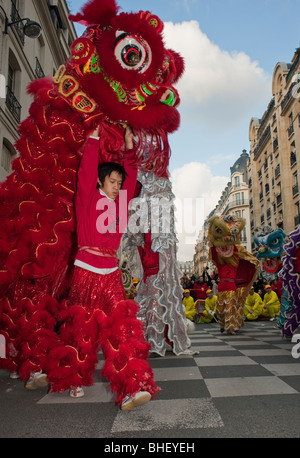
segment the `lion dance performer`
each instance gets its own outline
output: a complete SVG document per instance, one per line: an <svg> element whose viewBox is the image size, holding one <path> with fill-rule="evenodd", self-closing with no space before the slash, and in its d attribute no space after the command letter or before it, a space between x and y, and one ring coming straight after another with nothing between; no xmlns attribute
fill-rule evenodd
<svg viewBox="0 0 300 458"><path fill-rule="evenodd" d="M274 230L269 226L264 226L254 237L254 241L258 248L257 257L261 263L261 274L269 283L278 278L277 285L277 291L280 302L280 311L276 321L278 328L282 329L286 320L287 313L290 309L289 293L283 282L281 275L282 262L282 258L285 254L284 250L284 246L286 238L286 235L281 227Z"/></svg>
<svg viewBox="0 0 300 458"><path fill-rule="evenodd" d="M277 323L282 330L283 337L290 339L297 331L300 325L300 228L298 225L297 229L290 233L288 242L284 245L285 255L282 260L283 266L280 275L283 281L283 288L286 293L282 304L283 308L281 311L281 321Z"/></svg>
<svg viewBox="0 0 300 458"><path fill-rule="evenodd" d="M286 235L283 230L279 227L274 230L269 226L265 226L259 231L258 231L254 237L254 241L258 248L258 251L256 256L259 261L261 261L262 269L261 268L264 279L265 277L269 283L277 277L281 267L281 258L284 252L284 246Z"/></svg>
<svg viewBox="0 0 300 458"><path fill-rule="evenodd" d="M84 145L91 132L99 125L99 162L122 162L124 158L124 126L129 125L133 128L136 140L132 160L140 170L153 172L159 177L166 177L170 154L168 135L179 128L180 116L176 108L179 103L178 93L173 86L183 71L183 59L175 52L165 48L163 41L163 24L158 17L148 12L118 14L119 8L114 0L90 0L79 13L69 19L87 25L85 33L72 44L70 59L58 69L54 78L47 77L30 84L28 91L34 97L29 116L20 126L20 138L16 145L20 155L13 163L13 172L1 186L0 195L2 209L0 229L0 288L1 294L0 313L0 331L6 342L6 358L0 360L1 367L17 374L26 381L32 372L48 371L53 390L66 389L62 381L68 379L68 385L79 375L89 350L89 337L79 351L59 341L61 355L58 350L57 324L75 314L75 308L67 306L68 289L78 248L75 225L74 204L78 170ZM76 314L76 319L89 325L93 332L99 323L92 322L82 310ZM147 155L143 154L149 142L156 145ZM49 363L49 351L57 356ZM123 314L119 314L120 320L124 320Z"/></svg>
<svg viewBox="0 0 300 458"><path fill-rule="evenodd" d="M243 313L245 300L248 293L249 288L255 280L259 267L259 263L257 259L245 250L240 244L240 234L245 225L245 220L231 215L214 216L209 219L208 238L210 242L210 256L217 268L219 276L218 291L216 310L217 317L220 324L221 333L225 331L230 334L236 333L243 325Z"/></svg>

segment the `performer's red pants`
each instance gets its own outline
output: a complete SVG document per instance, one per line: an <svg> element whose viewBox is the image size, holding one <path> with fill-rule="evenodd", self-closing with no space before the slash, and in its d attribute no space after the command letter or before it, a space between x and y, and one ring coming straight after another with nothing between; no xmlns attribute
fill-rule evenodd
<svg viewBox="0 0 300 458"><path fill-rule="evenodd" d="M150 347L144 338L143 325L136 317L138 304L132 300L127 300L123 286L121 273L119 270L107 275L100 275L75 266L74 274L68 304L59 333L60 345L50 351L49 355L48 376L52 391L60 391L68 389L72 386L88 386L93 384L93 377L99 349L101 346L105 360L101 375L107 378L110 382L111 390L117 394L116 401L119 405L126 394L134 394L141 390L149 391L153 396L158 390L153 379L153 372L147 360Z"/></svg>

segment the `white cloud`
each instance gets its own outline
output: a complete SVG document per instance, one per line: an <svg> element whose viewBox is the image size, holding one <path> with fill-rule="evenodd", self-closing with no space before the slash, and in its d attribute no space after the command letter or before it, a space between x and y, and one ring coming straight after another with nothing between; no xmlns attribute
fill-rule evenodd
<svg viewBox="0 0 300 458"><path fill-rule="evenodd" d="M178 248L178 260L183 261L192 260L195 252L195 244L205 219L211 211L215 208L228 181L228 177L213 176L210 168L206 165L199 162L192 162L174 170L171 177L173 190L175 196L177 237L179 241Z"/></svg>
<svg viewBox="0 0 300 458"><path fill-rule="evenodd" d="M267 102L271 97L271 77L256 62L252 61L248 55L243 52L230 52L223 50L211 41L201 30L199 24L195 19L191 21L174 24L170 22L165 23L165 40L166 46L179 52L185 59L186 70L184 75L177 86L181 97L185 120L199 122L199 128L205 130L209 125L211 129L224 129L235 126L243 117L250 120L252 111L256 112L255 107L261 104L262 100Z"/></svg>
<svg viewBox="0 0 300 458"><path fill-rule="evenodd" d="M186 72L177 86L181 99L181 117L182 121L178 136L183 137L181 142L177 141L175 147L180 149L177 154L191 154L192 149L197 158L195 162L187 156L188 163L172 172L173 191L176 197L177 215L178 259L182 261L193 259L196 241L205 219L217 204L230 178L223 176L214 176L210 167L198 161L200 155L213 167L221 163L234 163L236 157L229 144L224 145L224 138L229 139L237 134L241 126L245 126L259 107L266 106L271 98L271 77L257 63L252 61L246 53L225 51L211 41L201 30L198 22L194 21L178 23L165 23L165 45L179 52L185 59ZM205 151L199 149L200 142L206 144ZM224 175L230 174L229 166L224 169ZM193 141L189 134L193 130ZM196 146L191 145L194 140Z"/></svg>

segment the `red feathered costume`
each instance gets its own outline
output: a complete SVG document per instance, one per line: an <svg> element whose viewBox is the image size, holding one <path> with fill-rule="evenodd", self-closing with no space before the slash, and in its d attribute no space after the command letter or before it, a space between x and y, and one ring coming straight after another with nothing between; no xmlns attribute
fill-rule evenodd
<svg viewBox="0 0 300 458"><path fill-rule="evenodd" d="M85 360L91 360L85 367L87 380L91 380L95 349L91 352L90 343L83 339L78 352L61 344L66 339L78 339L66 323L74 323L74 329L80 329L97 339L106 339L112 349L119 348L119 360L113 364L119 374L126 366L133 379L136 369L130 365L131 355L123 346L133 347L132 341L141 329L132 329L130 336L123 332L124 319L131 321L135 315L136 304L119 303L118 317L111 314L104 326L102 313L96 313L93 321L79 305L68 308L67 298L78 248L74 209L74 199L77 183L77 173L86 139L96 126L100 125L99 161L123 162L124 124L131 124L137 138L133 161L143 171L151 170L158 176L166 176L170 153L167 135L178 128L180 119L177 108L179 97L173 86L183 72L183 60L178 54L165 48L162 36L163 25L159 18L147 12L119 14L115 0L93 0L88 2L79 14L69 18L87 25L85 34L73 43L69 60L59 68L54 78L44 78L30 84L28 91L34 97L29 116L19 127L20 138L16 145L20 154L13 164L13 172L0 187L1 210L0 233L0 332L6 340L6 359L0 359L0 367L19 374L26 381L32 371L47 370L55 386L65 388L63 379L73 383L77 376L76 368ZM114 322L122 341L115 342L115 335L109 335L109 322ZM112 389L118 392L109 365L104 368L104 374L110 376ZM135 345L134 353L145 357L147 347ZM144 154L149 137L155 144L148 156ZM103 351L108 355L111 349L101 340ZM72 302L84 301L84 297L78 293ZM57 323L61 323L60 331L57 335ZM101 326L107 333L98 333ZM49 359L49 350L53 356Z"/></svg>

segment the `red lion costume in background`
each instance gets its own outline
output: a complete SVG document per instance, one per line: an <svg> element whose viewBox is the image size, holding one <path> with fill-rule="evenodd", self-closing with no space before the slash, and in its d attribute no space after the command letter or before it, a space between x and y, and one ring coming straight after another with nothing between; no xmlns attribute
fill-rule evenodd
<svg viewBox="0 0 300 458"><path fill-rule="evenodd" d="M56 325L67 315L66 301L77 245L74 210L74 195L76 191L76 178L83 146L89 134L100 124L100 161L122 162L124 125L130 124L136 136L135 160L140 170L152 172L161 177L167 177L170 152L167 136L179 127L180 117L176 108L180 98L173 86L185 70L183 60L176 52L165 48L162 35L163 24L159 18L148 12L118 14L119 8L114 0L91 0L83 7L82 12L69 18L87 26L85 33L72 44L70 59L59 68L54 78L47 77L30 83L28 91L34 98L28 118L19 127L20 138L16 145L20 154L13 164L13 172L0 187L1 210L0 233L0 332L6 340L6 358L0 359L0 367L19 374L26 381L31 373L47 368L47 352L57 344ZM148 155L144 154L149 137L155 146Z"/></svg>

